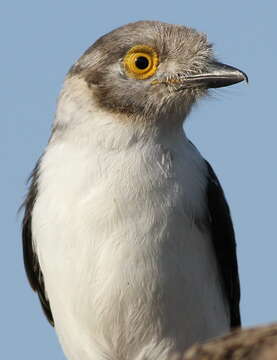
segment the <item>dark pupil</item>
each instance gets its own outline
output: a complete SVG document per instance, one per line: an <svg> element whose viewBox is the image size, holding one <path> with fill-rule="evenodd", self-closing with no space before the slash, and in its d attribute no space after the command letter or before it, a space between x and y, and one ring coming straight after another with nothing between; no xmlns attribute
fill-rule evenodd
<svg viewBox="0 0 277 360"><path fill-rule="evenodd" d="M149 64L149 62L147 58L143 56L139 56L135 61L135 64L137 68L143 70L147 68Z"/></svg>

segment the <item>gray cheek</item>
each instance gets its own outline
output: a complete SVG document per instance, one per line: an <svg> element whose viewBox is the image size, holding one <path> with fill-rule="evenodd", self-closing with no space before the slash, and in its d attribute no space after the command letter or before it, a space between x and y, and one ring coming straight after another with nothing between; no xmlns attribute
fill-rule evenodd
<svg viewBox="0 0 277 360"><path fill-rule="evenodd" d="M164 74L173 75L175 74L180 70L179 67L174 60L170 60L160 64L158 69L157 76L166 75Z"/></svg>
<svg viewBox="0 0 277 360"><path fill-rule="evenodd" d="M117 73L121 79L128 80L132 80L126 73L124 66L123 59L121 58L114 68Z"/></svg>
<svg viewBox="0 0 277 360"><path fill-rule="evenodd" d="M120 59L119 62L116 63L112 65L110 69L112 73L117 74L122 78L126 78L126 74L125 73L122 59Z"/></svg>

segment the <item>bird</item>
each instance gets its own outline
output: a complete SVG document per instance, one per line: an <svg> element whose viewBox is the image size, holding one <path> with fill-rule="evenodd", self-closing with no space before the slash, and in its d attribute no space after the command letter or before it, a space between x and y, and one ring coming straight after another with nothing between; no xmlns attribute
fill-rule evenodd
<svg viewBox="0 0 277 360"><path fill-rule="evenodd" d="M191 345L225 333L241 325L239 304L240 292L235 236L229 207L220 183L211 166L186 136L184 123L194 104L207 95L212 88L219 88L247 80L247 76L243 71L218 61L205 34L183 25L175 25L157 21L137 21L118 28L101 37L76 61L67 74L60 94L49 140L30 177L30 183L23 207L22 235L24 264L31 287L36 291L46 317L54 327L66 357L70 360L101 360L105 359L162 360L181 355Z"/></svg>

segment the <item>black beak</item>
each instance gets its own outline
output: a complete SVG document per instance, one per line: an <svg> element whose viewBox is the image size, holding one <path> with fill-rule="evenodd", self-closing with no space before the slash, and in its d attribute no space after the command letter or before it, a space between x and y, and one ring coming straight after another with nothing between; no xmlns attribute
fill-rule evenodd
<svg viewBox="0 0 277 360"><path fill-rule="evenodd" d="M192 75L185 78L183 84L184 87L196 87L213 88L217 88L232 85L244 81L248 82L248 78L246 74L242 71L234 67L224 64L217 62L212 62L209 66L207 72L195 75Z"/></svg>

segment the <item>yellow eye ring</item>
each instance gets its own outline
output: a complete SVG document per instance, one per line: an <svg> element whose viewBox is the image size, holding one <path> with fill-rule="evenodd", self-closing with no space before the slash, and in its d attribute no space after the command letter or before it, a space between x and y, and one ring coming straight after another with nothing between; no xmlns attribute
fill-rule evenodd
<svg viewBox="0 0 277 360"><path fill-rule="evenodd" d="M157 53L152 47L145 45L136 45L129 50L125 56L123 60L124 68L126 73L129 77L141 80L150 78L152 76L156 73L159 62L159 58Z"/></svg>

